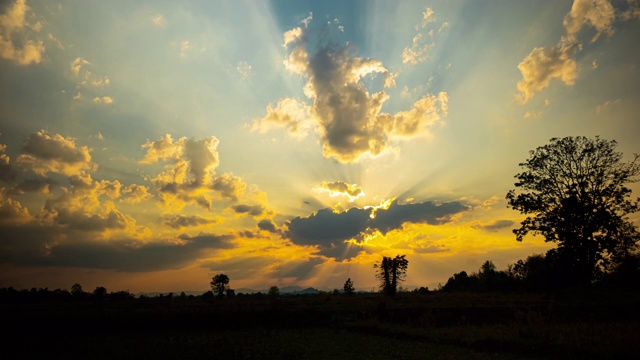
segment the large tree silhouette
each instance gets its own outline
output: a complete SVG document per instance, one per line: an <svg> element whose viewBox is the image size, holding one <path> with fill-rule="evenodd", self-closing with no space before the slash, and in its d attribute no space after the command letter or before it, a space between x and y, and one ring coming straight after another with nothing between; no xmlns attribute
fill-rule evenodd
<svg viewBox="0 0 640 360"><path fill-rule="evenodd" d="M374 264L374 268L377 268L376 277L380 282L380 289L385 295L394 296L397 291L397 285L405 279L408 266L408 260L404 258L407 255L399 255L394 258L384 256L380 263Z"/></svg>
<svg viewBox="0 0 640 360"><path fill-rule="evenodd" d="M598 138L592 139L584 137L551 138L550 143L531 151L529 159L519 165L525 170L517 175L516 189L509 191L506 197L510 207L527 215L519 228L513 230L519 242L529 233L545 236L545 241L558 243L558 247L547 254L558 265L558 269L573 282L590 283L598 274L619 264L638 247L638 231L626 215L639 211L639 199L631 200L628 184L636 181L640 170L637 153L630 162L622 162L622 153L614 151L617 143Z"/></svg>

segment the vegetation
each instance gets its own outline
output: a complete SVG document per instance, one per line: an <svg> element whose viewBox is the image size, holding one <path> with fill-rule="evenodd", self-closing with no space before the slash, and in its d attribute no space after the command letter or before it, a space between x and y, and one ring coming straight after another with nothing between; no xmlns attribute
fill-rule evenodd
<svg viewBox="0 0 640 360"><path fill-rule="evenodd" d="M526 170L516 175L516 190L509 191L506 197L511 207L527 215L520 228L513 230L519 242L529 233L544 236L546 241L558 243L558 247L547 254L557 268L557 275L562 275L565 281L574 284L589 284L606 273L626 265L636 250L639 238L638 232L626 215L639 211L640 199L630 200L631 190L625 185L635 181L640 172L639 155L635 155L631 162L621 162L622 154L615 151L616 142L582 137L551 138L551 143L540 147L530 152L530 158L519 165Z"/></svg>
<svg viewBox="0 0 640 360"><path fill-rule="evenodd" d="M218 274L212 278L212 280L210 283L212 289L215 294L218 298L222 298L225 294L227 287L229 283L229 278L227 275L223 274Z"/></svg>
<svg viewBox="0 0 640 360"><path fill-rule="evenodd" d="M274 285L275 286L271 286L268 291L268 295L273 298L276 298L280 296L280 291L279 287Z"/></svg>
<svg viewBox="0 0 640 360"><path fill-rule="evenodd" d="M395 296L398 284L405 280L407 268L408 268L408 260L404 257L407 255L399 255L394 258L387 257L383 257L380 263L374 264L374 268L378 269L376 273L376 277L380 282L380 291L386 295L391 296Z"/></svg>
<svg viewBox="0 0 640 360"><path fill-rule="evenodd" d="M348 278L345 283L343 287L343 293L348 296L350 296L354 294L355 293L355 289L353 283L350 278Z"/></svg>
<svg viewBox="0 0 640 360"><path fill-rule="evenodd" d="M640 173L636 155L632 162L621 163L621 154L614 151L615 142L577 138L551 139L550 144L531 151L531 158L521 165L526 171L517 175L516 189L507 194L509 205L528 216L514 232L520 242L527 233L541 235L559 245L545 254L534 254L500 271L490 259L482 263L476 272L459 271L434 292L422 286L409 292L397 291L406 276L409 261L403 255L382 258L374 267L382 296L372 293L356 293L350 277L344 284L342 293L337 289L316 294L282 294L277 286L271 286L266 294L236 294L229 286L229 276L217 274L210 283L212 290L197 296L163 294L153 297L135 296L127 291L110 292L100 286L88 294L78 282L68 290L33 289L29 290L0 289L0 335L5 341L5 352L28 358L56 355L60 357L82 354L88 358L131 358L142 357L201 358L205 357L239 359L258 358L318 359L331 358L452 358L501 359L596 358L607 359L636 358L640 348L637 338L640 322L637 306L640 301L640 257L638 253L638 231L626 216L638 210L640 200L630 200L630 190L624 186Z"/></svg>

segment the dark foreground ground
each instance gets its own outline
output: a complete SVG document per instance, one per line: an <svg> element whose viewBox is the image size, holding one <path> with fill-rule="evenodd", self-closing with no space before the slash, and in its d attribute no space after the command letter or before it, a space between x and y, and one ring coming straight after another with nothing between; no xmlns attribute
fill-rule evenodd
<svg viewBox="0 0 640 360"><path fill-rule="evenodd" d="M345 297L324 295L307 297L268 299L237 298L214 301L199 299L151 299L122 301L90 301L15 303L0 303L2 352L11 358L156 359L396 359L546 359L551 358L608 359L637 359L640 352L640 293L571 293L548 295L514 294L460 294L432 293L426 295L404 294L392 300L376 295Z"/></svg>

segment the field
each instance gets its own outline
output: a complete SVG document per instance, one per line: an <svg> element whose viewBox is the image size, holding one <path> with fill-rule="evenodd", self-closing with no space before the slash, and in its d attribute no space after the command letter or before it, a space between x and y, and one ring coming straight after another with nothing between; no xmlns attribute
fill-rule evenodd
<svg viewBox="0 0 640 360"><path fill-rule="evenodd" d="M537 359L560 358L605 359L635 358L640 349L640 316L637 308L640 301L640 293L574 293L546 295L485 293L452 293L433 292L425 295L403 293L393 299L374 294L350 297L326 295L274 298L236 298L219 300L196 298L153 298L124 301L83 301L16 303L3 303L1 333L4 353L14 354L16 358L32 358L44 356L91 359L137 358L296 359L356 358L361 359Z"/></svg>

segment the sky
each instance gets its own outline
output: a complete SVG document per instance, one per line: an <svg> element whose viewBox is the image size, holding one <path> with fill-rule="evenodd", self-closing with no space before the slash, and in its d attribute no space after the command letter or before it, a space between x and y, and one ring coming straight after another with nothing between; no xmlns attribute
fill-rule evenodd
<svg viewBox="0 0 640 360"><path fill-rule="evenodd" d="M585 136L616 140L626 160L640 151L640 0L512 1L309 1L0 1L0 287L67 289L78 282L88 291L98 286L135 292L206 291L214 274L228 274L231 288L265 289L272 285L339 289L349 277L358 291L376 288L373 265L384 256L406 255L409 265L405 287L437 287L458 271L474 272L488 259L501 268L555 246L531 235L518 243L512 231L525 216L508 208L505 198L530 151L556 137ZM640 192L639 184L631 184L635 196Z"/></svg>

